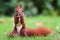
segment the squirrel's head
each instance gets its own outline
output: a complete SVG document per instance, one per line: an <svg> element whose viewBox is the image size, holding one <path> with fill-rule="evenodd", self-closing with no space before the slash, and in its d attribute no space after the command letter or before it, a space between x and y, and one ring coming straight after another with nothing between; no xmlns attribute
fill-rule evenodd
<svg viewBox="0 0 60 40"><path fill-rule="evenodd" d="M22 9L22 5L21 3L19 8L17 4L16 5L16 13L18 17L21 17L22 12L23 14Z"/></svg>
<svg viewBox="0 0 60 40"><path fill-rule="evenodd" d="M21 14L22 10L22 5L21 3L19 8L17 4L16 5L16 12L18 12L18 14Z"/></svg>
<svg viewBox="0 0 60 40"><path fill-rule="evenodd" d="M23 14L22 9L22 5L21 3L19 8L17 3L16 5L16 12L15 10L16 15L14 15L18 18L16 18L19 22L21 20L22 12Z"/></svg>

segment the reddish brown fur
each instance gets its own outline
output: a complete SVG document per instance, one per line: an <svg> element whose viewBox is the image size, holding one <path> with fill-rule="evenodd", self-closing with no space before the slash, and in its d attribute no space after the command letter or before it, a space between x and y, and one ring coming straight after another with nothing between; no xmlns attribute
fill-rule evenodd
<svg viewBox="0 0 60 40"><path fill-rule="evenodd" d="M44 27L40 27L36 29L26 29L26 32L27 36L43 36L41 35L45 36L51 33L52 31L52 30ZM21 34L22 32L23 34L20 35L22 36L23 35L24 37L24 33L23 32L24 30L22 28L21 32L22 30Z"/></svg>
<svg viewBox="0 0 60 40"><path fill-rule="evenodd" d="M18 36L17 32L17 28L16 28L18 21L18 16L15 15L19 13L21 15L20 19L21 17L21 21L20 21L22 25L22 28L20 34L22 36L38 36L42 35L46 36L48 34L52 32L53 31L49 29L44 27L40 27L36 29L26 29L24 19L24 13L21 11L19 11L21 9L22 10L22 5L20 5L21 7L19 9L18 6L17 4L16 9L16 10L20 12L16 13L15 12L14 18L14 22L15 26L13 32L11 33L13 37L14 35L12 34L17 34Z"/></svg>
<svg viewBox="0 0 60 40"><path fill-rule="evenodd" d="M24 18L24 13L22 12L22 5L20 5L21 7L19 8L17 4L16 6L16 12L17 12L19 13L15 13L14 18L14 23L15 25L13 30L11 34L11 36L15 34L17 34L17 28L16 28L18 21L18 16L15 16L19 14L22 16L20 17L21 19L20 23L22 24L22 27L23 25L22 29L25 29L25 25ZM20 9L21 11L19 11Z"/></svg>

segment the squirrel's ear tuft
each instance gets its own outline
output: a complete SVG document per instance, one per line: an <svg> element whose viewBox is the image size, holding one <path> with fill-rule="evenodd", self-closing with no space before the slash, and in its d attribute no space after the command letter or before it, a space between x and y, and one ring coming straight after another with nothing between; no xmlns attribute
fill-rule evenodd
<svg viewBox="0 0 60 40"><path fill-rule="evenodd" d="M20 8L22 8L22 4L20 4Z"/></svg>
<svg viewBox="0 0 60 40"><path fill-rule="evenodd" d="M18 4L16 4L16 9L18 6Z"/></svg>

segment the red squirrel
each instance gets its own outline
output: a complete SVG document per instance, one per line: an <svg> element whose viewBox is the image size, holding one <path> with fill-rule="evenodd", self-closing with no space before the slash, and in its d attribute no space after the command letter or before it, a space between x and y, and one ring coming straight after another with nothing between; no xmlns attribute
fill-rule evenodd
<svg viewBox="0 0 60 40"><path fill-rule="evenodd" d="M22 11L22 5L21 3L19 8L17 4L16 7L16 11L14 17L14 22L15 26L13 32L12 33L11 32L12 36L16 36L12 34L14 34L16 33L17 35L22 36L38 36L42 35L46 36L46 35L51 33L52 31L52 30L44 27L40 27L36 29L30 29L32 28L28 29L26 28L24 20L24 13Z"/></svg>
<svg viewBox="0 0 60 40"><path fill-rule="evenodd" d="M21 35L21 33L20 33L23 28L25 32L25 26L24 18L24 14L22 10L22 5L21 3L19 8L17 4L16 7L16 9L14 17L14 23L15 25L13 30L11 34L10 32L10 36L15 36L13 35L17 34ZM23 34L26 35L25 33Z"/></svg>

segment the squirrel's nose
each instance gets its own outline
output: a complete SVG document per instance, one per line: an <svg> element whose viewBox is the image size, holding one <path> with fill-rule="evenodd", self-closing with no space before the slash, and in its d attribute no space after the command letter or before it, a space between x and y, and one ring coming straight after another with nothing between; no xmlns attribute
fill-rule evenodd
<svg viewBox="0 0 60 40"><path fill-rule="evenodd" d="M20 16L17 17L20 18Z"/></svg>
<svg viewBox="0 0 60 40"><path fill-rule="evenodd" d="M18 17L20 18L21 15L19 13Z"/></svg>

